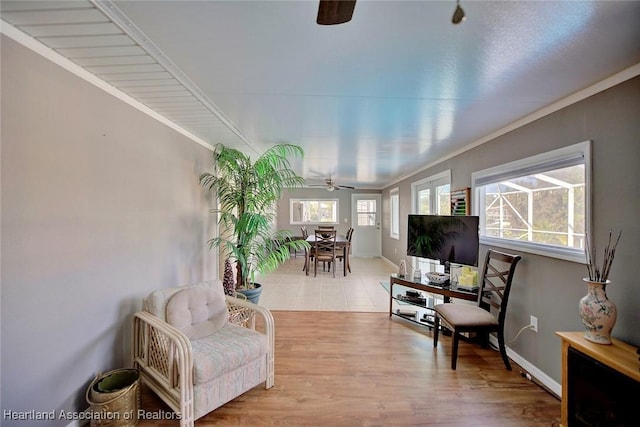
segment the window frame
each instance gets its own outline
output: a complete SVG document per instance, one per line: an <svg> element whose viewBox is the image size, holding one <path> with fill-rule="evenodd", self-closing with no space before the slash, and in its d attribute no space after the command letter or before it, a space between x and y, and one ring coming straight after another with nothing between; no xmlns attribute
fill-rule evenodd
<svg viewBox="0 0 640 427"><path fill-rule="evenodd" d="M400 210L399 206L400 198L399 193L399 189L400 188L396 187L390 190L390 238L398 240L400 239Z"/></svg>
<svg viewBox="0 0 640 427"><path fill-rule="evenodd" d="M418 198L418 189L425 186L428 187L433 194L433 196L430 200L430 213L435 214L438 212L438 208L437 189L441 186L449 185L449 191L451 191L451 168L444 171L411 183L411 205L412 203L411 213L415 214L419 213Z"/></svg>
<svg viewBox="0 0 640 427"><path fill-rule="evenodd" d="M438 188L445 186L449 186L449 194L451 190L451 178L452 172L450 168L443 171L411 183L411 214L439 214L443 215L448 214L445 212L439 213L439 207ZM426 271L444 271L444 266L440 265L437 261L416 257L409 257L412 259L411 264L414 270L419 269L423 269ZM420 191L428 188L430 193L429 208L429 212L419 212L419 204L418 195Z"/></svg>
<svg viewBox="0 0 640 427"><path fill-rule="evenodd" d="M354 227L367 228L371 229L375 227L379 227L380 209L380 201L378 198L374 198L366 197L367 195L363 195L366 196L358 198L355 203L355 216ZM372 212L372 210L359 211L358 208L359 203L364 201L372 201L375 208ZM374 219L373 223L369 224L360 224L360 215L364 215L371 219L371 214L376 215L372 218Z"/></svg>
<svg viewBox="0 0 640 427"><path fill-rule="evenodd" d="M586 141L568 146L472 173L472 193L475 200L472 206L473 214L480 216L480 244L502 247L507 249L521 251L579 263L586 263L586 256L584 248L574 248L528 241L523 241L483 235L485 221L484 196L482 189L485 185L511 179L559 169L563 162L569 162L581 155L584 161L585 181L584 195L585 199L585 233L590 234L591 228L591 199L592 187L591 170L592 166L591 151L591 141ZM555 165L555 169L551 167Z"/></svg>
<svg viewBox="0 0 640 427"><path fill-rule="evenodd" d="M339 225L339 198L291 198L289 203L290 217L290 225L305 225L316 224ZM318 220L304 221L294 221L294 202L319 202L317 203L325 202L335 202L335 221L322 221Z"/></svg>

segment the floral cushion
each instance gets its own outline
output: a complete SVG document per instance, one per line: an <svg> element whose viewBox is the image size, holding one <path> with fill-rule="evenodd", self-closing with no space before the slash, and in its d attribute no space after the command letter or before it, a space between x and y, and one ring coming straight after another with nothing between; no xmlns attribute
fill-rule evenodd
<svg viewBox="0 0 640 427"><path fill-rule="evenodd" d="M194 372L194 384L204 383L230 372L248 363L265 355L268 351L268 341L265 335L255 331L229 323L227 323L214 334L204 338L192 341Z"/></svg>

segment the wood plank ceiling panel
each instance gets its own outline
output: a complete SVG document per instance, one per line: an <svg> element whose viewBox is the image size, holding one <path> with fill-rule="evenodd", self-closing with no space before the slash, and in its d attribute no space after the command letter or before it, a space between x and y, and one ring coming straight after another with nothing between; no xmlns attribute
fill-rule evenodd
<svg viewBox="0 0 640 427"><path fill-rule="evenodd" d="M146 51L139 46L116 46L114 47L94 47L76 48L56 49L56 51L65 57L73 61L77 60L79 58L117 57L124 56L141 56L146 55Z"/></svg>
<svg viewBox="0 0 640 427"><path fill-rule="evenodd" d="M34 1L15 0L7 1L3 0L1 7L3 14L8 11L32 11L37 10L41 11L52 10L77 9L91 9L95 7L88 1L77 0L59 1L44 0Z"/></svg>
<svg viewBox="0 0 640 427"><path fill-rule="evenodd" d="M230 123L211 101L206 98L162 52L154 45L108 1L1 1L0 6L3 20L96 76L150 108L174 123L212 145L221 142L231 145L248 144L234 125Z"/></svg>
<svg viewBox="0 0 640 427"><path fill-rule="evenodd" d="M86 24L83 23L79 24L40 25L27 25L21 26L22 30L34 37L46 37L69 36L84 36L107 35L112 35L123 34L122 30L112 23L96 23Z"/></svg>
<svg viewBox="0 0 640 427"><path fill-rule="evenodd" d="M148 55L137 55L135 56L124 56L102 57L91 57L77 58L73 61L79 65L86 68L93 66L123 65L126 64L150 64L155 63L155 60Z"/></svg>
<svg viewBox="0 0 640 427"><path fill-rule="evenodd" d="M40 37L38 38L41 42L52 49L65 48L98 47L109 47L135 45L135 43L131 38L123 34L118 35L106 35L84 36L68 36Z"/></svg>
<svg viewBox="0 0 640 427"><path fill-rule="evenodd" d="M76 23L81 24L106 22L110 21L101 12L96 9L75 9L53 10L10 11L5 12L3 7L2 15L4 20L15 26L41 25L71 24Z"/></svg>

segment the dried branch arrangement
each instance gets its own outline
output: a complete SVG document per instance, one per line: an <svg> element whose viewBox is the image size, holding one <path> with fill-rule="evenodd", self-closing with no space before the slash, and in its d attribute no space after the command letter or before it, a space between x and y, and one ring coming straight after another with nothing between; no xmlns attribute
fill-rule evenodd
<svg viewBox="0 0 640 427"><path fill-rule="evenodd" d="M586 236L586 247L587 267L590 281L605 282L609 279L608 278L613 260L614 260L616 248L621 238L621 230L619 233L617 238L612 245L612 233L610 230L608 241L604 251L602 266L600 268L597 263L597 253L595 248L591 250L588 236Z"/></svg>

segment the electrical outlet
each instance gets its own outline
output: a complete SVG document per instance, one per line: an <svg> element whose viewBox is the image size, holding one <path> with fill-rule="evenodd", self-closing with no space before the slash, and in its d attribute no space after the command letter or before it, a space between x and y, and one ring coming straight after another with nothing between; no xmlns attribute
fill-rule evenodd
<svg viewBox="0 0 640 427"><path fill-rule="evenodd" d="M535 332L537 333L538 331L538 318L532 315L530 317L530 321L531 329Z"/></svg>

